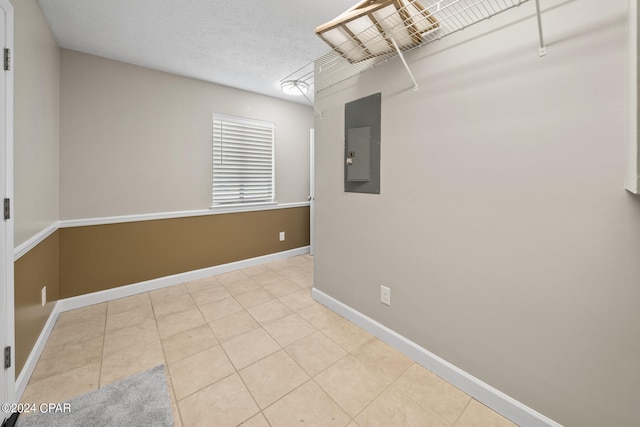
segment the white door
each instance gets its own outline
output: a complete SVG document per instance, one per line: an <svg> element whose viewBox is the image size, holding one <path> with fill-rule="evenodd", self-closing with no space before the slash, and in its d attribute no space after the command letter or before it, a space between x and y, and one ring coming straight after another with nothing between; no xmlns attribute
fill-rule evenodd
<svg viewBox="0 0 640 427"><path fill-rule="evenodd" d="M11 356L11 367L4 370L4 348L9 347L14 348L13 291L13 219L6 220L4 214L4 199L7 198L12 201L13 181L13 63L9 62L9 71L5 70L5 48L10 49L10 58L13 51L13 8L8 0L0 0L0 44L2 61L0 67L0 193L2 209L0 215L0 352L3 356L0 368L0 403L13 402L15 393L15 370L13 366L15 357ZM8 415L0 412L0 418L4 418Z"/></svg>
<svg viewBox="0 0 640 427"><path fill-rule="evenodd" d="M310 206L310 254L314 256L315 226L315 220L314 218L315 214L314 210L315 206L315 169L314 165L315 161L315 148L314 129L310 129L310 192L309 196Z"/></svg>

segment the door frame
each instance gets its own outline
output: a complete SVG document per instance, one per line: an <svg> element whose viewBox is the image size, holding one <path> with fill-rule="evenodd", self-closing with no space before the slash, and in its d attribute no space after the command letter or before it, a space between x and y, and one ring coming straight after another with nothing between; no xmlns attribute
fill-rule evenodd
<svg viewBox="0 0 640 427"><path fill-rule="evenodd" d="M0 7L5 20L5 47L11 50L9 71L4 71L4 66L0 70L4 75L5 97L0 102L4 102L4 113L5 131L3 136L0 140L0 148L3 152L4 188L0 187L2 199L7 198L11 200L10 219L6 220L0 218L2 230L0 234L0 267L3 272L0 278L0 292L2 296L0 311L2 330L0 337L3 337L0 349L4 356L4 348L7 346L11 347L11 364L10 368L2 370L2 402L15 403L15 352L14 303L14 195L13 169L14 147L14 9L9 0L0 0Z"/></svg>
<svg viewBox="0 0 640 427"><path fill-rule="evenodd" d="M313 127L310 130L310 190L309 194L310 210L310 255L314 255L315 249L315 131Z"/></svg>

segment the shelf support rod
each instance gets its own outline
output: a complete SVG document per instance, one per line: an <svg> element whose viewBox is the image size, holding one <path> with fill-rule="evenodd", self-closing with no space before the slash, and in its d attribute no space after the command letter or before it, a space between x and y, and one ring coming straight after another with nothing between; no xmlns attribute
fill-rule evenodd
<svg viewBox="0 0 640 427"><path fill-rule="evenodd" d="M300 93L307 100L314 110L315 114L316 112L316 117L322 119L322 113L317 110L314 103L313 103L307 95L307 94L303 92L300 88L301 87L296 86L296 88Z"/></svg>
<svg viewBox="0 0 640 427"><path fill-rule="evenodd" d="M403 54L393 36L391 34L390 39L392 43L403 63L409 75L413 82L413 88L414 92L419 90L418 84L416 81L414 76L405 59Z"/></svg>
<svg viewBox="0 0 640 427"><path fill-rule="evenodd" d="M539 56L541 57L546 55L546 47L544 41L542 25L541 17L541 13L540 9L539 0L534 1L536 5L537 19L538 24L539 40Z"/></svg>

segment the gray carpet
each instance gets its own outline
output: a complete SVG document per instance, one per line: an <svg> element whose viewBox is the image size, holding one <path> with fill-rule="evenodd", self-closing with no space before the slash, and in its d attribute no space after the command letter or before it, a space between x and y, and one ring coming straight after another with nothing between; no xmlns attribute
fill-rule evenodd
<svg viewBox="0 0 640 427"><path fill-rule="evenodd" d="M69 400L70 408L70 413L49 413L21 414L16 425L20 427L52 427L89 426L93 427L130 426L148 426L161 427L174 426L170 399L163 364L154 368Z"/></svg>

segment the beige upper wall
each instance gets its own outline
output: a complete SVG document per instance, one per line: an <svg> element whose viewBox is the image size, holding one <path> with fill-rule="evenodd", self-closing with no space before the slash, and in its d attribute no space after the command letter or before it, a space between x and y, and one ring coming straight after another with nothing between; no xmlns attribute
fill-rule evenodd
<svg viewBox="0 0 640 427"><path fill-rule="evenodd" d="M538 58L535 7L533 1L407 55L407 60L421 87L417 93L398 58L317 95L316 106L323 118L316 120L316 287L410 339L448 361L565 426L637 426L640 397L640 199L624 190L626 143L626 5L625 1L610 2L605 9L599 0L542 3L548 56ZM381 195L343 193L344 103L378 92L382 92ZM379 304L380 286L390 286L392 306Z"/></svg>
<svg viewBox="0 0 640 427"><path fill-rule="evenodd" d="M118 62L73 51L61 49L61 108L60 189L61 219L72 219L189 210L207 209L211 202L212 147L212 116L213 112L268 121L276 122L276 196L279 203L306 201L309 190L309 129L313 127L313 111L311 107Z"/></svg>
<svg viewBox="0 0 640 427"><path fill-rule="evenodd" d="M58 220L59 202L58 168L59 132L59 48L35 0L12 0L15 10L15 50L13 55L15 70L15 136L14 141L15 245L19 245Z"/></svg>

